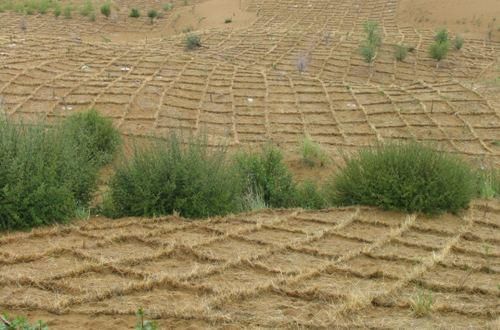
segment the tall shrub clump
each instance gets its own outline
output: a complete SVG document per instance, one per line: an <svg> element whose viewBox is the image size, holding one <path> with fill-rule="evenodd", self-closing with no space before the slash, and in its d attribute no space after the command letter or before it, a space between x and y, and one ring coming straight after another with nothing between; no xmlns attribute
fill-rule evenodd
<svg viewBox="0 0 500 330"><path fill-rule="evenodd" d="M102 154L104 150L98 150L95 144L83 142L87 140L105 140L107 134L117 134L111 124L106 122L105 126L109 125L109 131L98 136L97 131L86 128L95 124L94 121L104 120L95 113L87 122L81 121L82 115L71 117L59 125L52 127L47 127L41 124L36 125L25 125L9 121L4 118L0 118L0 230L19 229L27 229L37 226L68 221L74 217L77 209L88 204L96 187L98 171L103 162L94 155Z"/></svg>
<svg viewBox="0 0 500 330"><path fill-rule="evenodd" d="M466 163L452 155L433 150L429 147L414 143L407 144L390 144L371 149L362 150L356 157L348 159L345 168L335 176L329 188L329 198L334 204L347 205L359 204L377 206L385 209L427 213L456 212L467 206L476 193L476 177Z"/></svg>
<svg viewBox="0 0 500 330"><path fill-rule="evenodd" d="M110 184L110 189L105 209L107 215L116 217L123 216L148 216L172 214L176 212L185 217L192 218L200 218L237 212L242 209L242 184L224 148L220 147L214 150L209 148L204 137L191 137L185 146L177 135L171 135L166 142L158 143L150 147L137 149L132 157L119 166Z"/></svg>
<svg viewBox="0 0 500 330"><path fill-rule="evenodd" d="M239 174L244 178L246 190L251 193L261 197L263 201L268 207L283 208L295 206L296 202L296 186L293 180L291 173L283 161L283 153L277 148L270 145L265 145L260 153L242 153L236 156L236 160Z"/></svg>
<svg viewBox="0 0 500 330"><path fill-rule="evenodd" d="M95 110L91 110L73 115L66 119L62 126L67 138L71 139L74 144L79 146L79 148L84 148L86 153L86 157L91 161L101 165L106 165L113 159L114 155L121 143L121 137L118 131L114 128L110 119L103 117Z"/></svg>

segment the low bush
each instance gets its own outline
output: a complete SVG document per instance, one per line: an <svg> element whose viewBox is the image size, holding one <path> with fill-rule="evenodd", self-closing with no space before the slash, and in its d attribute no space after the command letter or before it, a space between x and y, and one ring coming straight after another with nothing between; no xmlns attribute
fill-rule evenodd
<svg viewBox="0 0 500 330"><path fill-rule="evenodd" d="M368 43L364 43L360 48L360 53L364 59L366 63L372 63L375 58L376 52L376 47Z"/></svg>
<svg viewBox="0 0 500 330"><path fill-rule="evenodd" d="M441 28L443 29L438 30L434 38L435 42L440 43L450 42L449 41L449 34L446 28Z"/></svg>
<svg viewBox="0 0 500 330"><path fill-rule="evenodd" d="M140 16L140 11L138 9L134 8L132 9L131 10L131 11L129 15L129 17L135 18L139 18Z"/></svg>
<svg viewBox="0 0 500 330"><path fill-rule="evenodd" d="M437 32L437 33L434 38L435 42L431 45L429 51L432 58L438 60L436 61L440 61L446 57L449 51L450 46L449 35L447 30L446 29L442 29Z"/></svg>
<svg viewBox="0 0 500 330"><path fill-rule="evenodd" d="M364 24L364 30L366 34L366 38L363 42L360 48L360 53L363 57L367 63L371 63L375 58L377 50L380 46L382 42L379 25L377 22L371 21L366 21Z"/></svg>
<svg viewBox="0 0 500 330"><path fill-rule="evenodd" d="M255 195L260 196L264 203L268 207L276 207L280 208L291 207L295 205L295 200L296 188L291 173L283 161L283 156L280 150L275 147L270 145L265 145L260 153L241 153L236 156L236 162L238 171L245 182L245 189Z"/></svg>
<svg viewBox="0 0 500 330"><path fill-rule="evenodd" d="M463 48L464 42L464 38L462 36L458 35L457 35L454 40L454 48L457 50L459 50Z"/></svg>
<svg viewBox="0 0 500 330"><path fill-rule="evenodd" d="M412 312L415 317L421 317L428 316L432 312L432 308L434 303L434 299L432 295L432 292L419 289L413 296L410 300L410 307Z"/></svg>
<svg viewBox="0 0 500 330"><path fill-rule="evenodd" d="M243 195L243 209L249 211L254 211L268 208L264 199L261 192L257 191L255 191L251 188L249 188Z"/></svg>
<svg viewBox="0 0 500 330"><path fill-rule="evenodd" d="M148 16L150 19L150 23L153 24L154 20L154 19L158 17L158 12L154 9L152 9L148 11Z"/></svg>
<svg viewBox="0 0 500 330"><path fill-rule="evenodd" d="M328 156L318 143L314 142L310 137L306 136L301 142L300 147L300 152L303 164L311 167L318 166L324 166L328 164L329 160Z"/></svg>
<svg viewBox="0 0 500 330"><path fill-rule="evenodd" d="M500 197L500 169L480 169L477 173L477 196L481 198L490 199Z"/></svg>
<svg viewBox="0 0 500 330"><path fill-rule="evenodd" d="M54 10L53 11L54 15L56 18L60 16L62 12L61 6L59 2L56 2L54 6Z"/></svg>
<svg viewBox="0 0 500 330"><path fill-rule="evenodd" d="M169 11L173 9L173 4L171 3L165 3L163 6L163 10L165 11Z"/></svg>
<svg viewBox="0 0 500 330"><path fill-rule="evenodd" d="M379 24L377 22L373 21L366 21L364 24L364 30L366 34L366 38L367 42L377 47L381 46L382 40Z"/></svg>
<svg viewBox="0 0 500 330"><path fill-rule="evenodd" d="M83 134L93 135L97 132L87 129L82 121L71 118L57 126L48 128L42 125L25 125L0 118L0 230L19 229L29 229L36 226L64 222L74 218L80 208L88 204L96 187L98 172L101 161L93 156L100 155L102 151L94 149L97 145L85 142L97 140L96 136L82 138Z"/></svg>
<svg viewBox="0 0 500 330"><path fill-rule="evenodd" d="M63 12L63 14L64 18L69 19L73 18L72 17L72 8L70 4L68 4L64 7Z"/></svg>
<svg viewBox="0 0 500 330"><path fill-rule="evenodd" d="M192 50L198 48L202 46L201 39L202 38L198 35L193 33L189 33L186 37L185 41L185 45L187 49Z"/></svg>
<svg viewBox="0 0 500 330"><path fill-rule="evenodd" d="M449 51L449 42L440 43L436 42L430 46L430 54L432 58L438 61L440 61L446 57Z"/></svg>
<svg viewBox="0 0 500 330"><path fill-rule="evenodd" d="M296 196L294 205L306 209L322 209L328 207L328 203L326 197L324 193L318 185L311 181L305 181L297 186Z"/></svg>
<svg viewBox="0 0 500 330"><path fill-rule="evenodd" d="M403 45L397 45L395 48L395 57L397 60L398 61L404 61L408 54L408 47L407 47Z"/></svg>
<svg viewBox="0 0 500 330"><path fill-rule="evenodd" d="M87 150L87 156L88 160L99 165L105 165L113 160L114 155L121 143L121 137L118 131L114 128L111 120L102 116L95 110L92 109L86 112L76 114L69 117L65 120L62 126L66 134L68 139L72 139L74 144Z"/></svg>
<svg viewBox="0 0 500 330"><path fill-rule="evenodd" d="M52 3L51 4L51 0L40 0L38 3L38 12L43 15L44 14L46 14L50 7Z"/></svg>
<svg viewBox="0 0 500 330"><path fill-rule="evenodd" d="M136 151L131 159L125 161L118 167L110 183L110 190L107 197L105 215L116 217L123 216L149 216L171 214L175 212L187 218L200 218L237 212L242 209L242 182L227 156L226 150L222 147L212 150L206 145L206 140L201 137L191 137L185 146L177 136L171 135L166 142L159 142L151 147L142 148Z"/></svg>
<svg viewBox="0 0 500 330"><path fill-rule="evenodd" d="M91 0L86 0L82 6L80 10L80 13L82 16L89 17L93 14L94 14L94 8L93 4Z"/></svg>
<svg viewBox="0 0 500 330"><path fill-rule="evenodd" d="M376 206L384 209L426 213L433 214L447 211L456 212L463 208L467 207L475 192L475 177L469 166L464 162L452 155L434 150L429 147L412 142L407 144L389 144L375 148L361 150L357 156L346 160L346 167L338 173L328 187L329 202L340 205L348 205L359 204Z"/></svg>
<svg viewBox="0 0 500 330"><path fill-rule="evenodd" d="M100 10L101 14L108 18L111 14L111 4L109 3L103 3L105 4L101 5Z"/></svg>

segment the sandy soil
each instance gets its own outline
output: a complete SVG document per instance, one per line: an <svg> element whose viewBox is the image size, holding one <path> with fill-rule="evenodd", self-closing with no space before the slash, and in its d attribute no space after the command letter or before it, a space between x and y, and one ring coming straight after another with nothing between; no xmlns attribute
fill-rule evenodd
<svg viewBox="0 0 500 330"><path fill-rule="evenodd" d="M113 221L97 218L65 226L35 230L29 233L14 233L0 235L0 309L25 314L32 320L41 318L47 321L51 329L97 328L101 329L132 328L135 322L134 314L139 307L144 308L149 319L156 319L162 328L173 328L311 327L465 328L492 328L500 314L498 302L498 274L500 270L500 206L498 202L476 202L471 209L459 216L445 215L434 218L379 211L369 208L348 208L314 212L298 210L282 211L265 211L189 223L174 217L151 219L125 219ZM431 293L434 300L430 316L422 318L412 316L411 302L421 290Z"/></svg>
<svg viewBox="0 0 500 330"><path fill-rule="evenodd" d="M459 0L446 0L442 1L424 0L401 0L398 10L398 16L399 20L402 25L410 25L418 27L434 28L447 27L457 33L470 37L475 37L481 39L500 41L500 0L483 0L479 1Z"/></svg>

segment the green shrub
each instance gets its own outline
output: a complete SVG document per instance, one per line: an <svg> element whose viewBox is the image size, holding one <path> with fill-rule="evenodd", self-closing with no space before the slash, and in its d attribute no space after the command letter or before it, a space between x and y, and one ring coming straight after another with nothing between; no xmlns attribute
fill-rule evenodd
<svg viewBox="0 0 500 330"><path fill-rule="evenodd" d="M73 115L68 117L63 124L64 129L68 139L74 140L74 144L88 151L87 157L89 161L98 164L99 166L107 164L113 160L114 155L121 143L120 133L114 128L111 120L101 116L96 110L92 109L91 110Z"/></svg>
<svg viewBox="0 0 500 330"><path fill-rule="evenodd" d="M324 193L314 182L310 181L305 181L297 186L297 191L296 196L295 205L305 209L322 209L328 207L328 203L326 197Z"/></svg>
<svg viewBox="0 0 500 330"><path fill-rule="evenodd" d="M104 3L100 8L100 10L101 14L108 18L110 16L111 12L111 4L109 3Z"/></svg>
<svg viewBox="0 0 500 330"><path fill-rule="evenodd" d="M368 21L364 23L364 30L366 34L366 38L363 42L360 48L360 53L363 57L366 62L369 63L373 62L378 48L381 44L382 39L381 38L380 29L378 23L372 21Z"/></svg>
<svg viewBox="0 0 500 330"><path fill-rule="evenodd" d="M12 5L12 10L13 10L17 13L21 14L25 12L25 7L23 3L19 2L14 2Z"/></svg>
<svg viewBox="0 0 500 330"><path fill-rule="evenodd" d="M51 4L51 0L40 0L38 4L38 12L43 15L44 14L46 14L49 9Z"/></svg>
<svg viewBox="0 0 500 330"><path fill-rule="evenodd" d="M458 35L457 35L454 40L454 48L457 50L459 50L463 48L464 42L464 38L462 36Z"/></svg>
<svg viewBox="0 0 500 330"><path fill-rule="evenodd" d="M199 35L192 33L191 33L186 36L185 43L187 49L192 50L196 48L198 48L202 46L201 42L201 38Z"/></svg>
<svg viewBox="0 0 500 330"><path fill-rule="evenodd" d="M65 6L63 10L63 14L64 18L69 19L73 18L72 17L72 8L70 4L69 4Z"/></svg>
<svg viewBox="0 0 500 330"><path fill-rule="evenodd" d="M267 207L289 207L294 206L296 189L291 173L283 161L283 156L280 150L267 144L260 153L241 153L236 156L236 161L239 174L244 178L246 190L261 197Z"/></svg>
<svg viewBox="0 0 500 330"><path fill-rule="evenodd" d="M366 21L364 24L364 30L366 34L366 41L371 45L378 47L381 45L382 38L381 37L380 28L378 23L373 21Z"/></svg>
<svg viewBox="0 0 500 330"><path fill-rule="evenodd" d="M138 9L134 8L132 9L131 10L131 11L129 15L129 17L136 18L140 17L140 11Z"/></svg>
<svg viewBox="0 0 500 330"><path fill-rule="evenodd" d="M148 216L170 214L177 212L184 217L196 218L227 214L242 210L242 182L228 158L225 148L209 149L204 138L191 138L185 147L176 135L171 135L166 142L157 144L152 147L136 150L132 158L118 167L110 183L110 190L108 196L106 215L113 216Z"/></svg>
<svg viewBox="0 0 500 330"><path fill-rule="evenodd" d="M163 5L163 10L165 11L169 11L173 9L173 4L171 3L167 3Z"/></svg>
<svg viewBox="0 0 500 330"><path fill-rule="evenodd" d="M11 122L4 119L0 120L0 184L0 230L17 229L27 229L41 225L65 222L71 219L78 213L78 209L88 205L96 188L99 168L102 159L95 156L103 154L98 148L101 144L89 143L105 136L100 130L89 129L88 123L72 117L58 125L48 128L42 125L25 125Z"/></svg>
<svg viewBox="0 0 500 330"><path fill-rule="evenodd" d="M438 60L436 61L440 61L446 57L449 51L449 43L447 40L446 42L440 43L436 42L431 45L430 50L430 54L432 58Z"/></svg>
<svg viewBox="0 0 500 330"><path fill-rule="evenodd" d="M435 42L440 43L440 44L443 43L449 42L449 34L446 28L441 28L436 34L434 38Z"/></svg>
<svg viewBox="0 0 500 330"><path fill-rule="evenodd" d="M251 187L243 196L243 210L254 211L268 208L264 199L260 191L254 191Z"/></svg>
<svg viewBox="0 0 500 330"><path fill-rule="evenodd" d="M397 60L398 61L404 61L404 60L407 56L408 52L408 48L405 46L401 45L397 45L395 48L395 57Z"/></svg>
<svg viewBox="0 0 500 330"><path fill-rule="evenodd" d="M94 8L91 0L86 0L82 6L82 7L80 10L80 14L83 16L87 17L92 16L90 15L94 13Z"/></svg>
<svg viewBox="0 0 500 330"><path fill-rule="evenodd" d="M314 142L311 138L306 136L301 142L300 149L301 156L302 158L302 162L306 165L311 167L318 166L324 166L328 164L329 160L328 156L318 143Z"/></svg>
<svg viewBox="0 0 500 330"><path fill-rule="evenodd" d="M145 314L143 309L141 308L140 307L136 313L137 318L137 322L135 328L135 330L158 330L159 328L157 322L153 321L145 320Z"/></svg>
<svg viewBox="0 0 500 330"><path fill-rule="evenodd" d="M61 8L60 3L58 2L56 2L54 6L54 15L55 17L59 17L60 16L62 11Z"/></svg>
<svg viewBox="0 0 500 330"><path fill-rule="evenodd" d="M431 313L434 302L434 299L431 291L426 291L419 289L413 296L410 300L410 307L414 316L417 317L422 317L427 316Z"/></svg>
<svg viewBox="0 0 500 330"><path fill-rule="evenodd" d="M391 144L372 149L365 149L359 152L358 156L347 160L345 168L336 175L328 188L329 200L335 204L344 205L359 204L377 206L385 209L434 214L447 211L456 212L468 205L475 192L475 177L468 165L454 156L418 144L414 142L406 144Z"/></svg>
<svg viewBox="0 0 500 330"><path fill-rule="evenodd" d="M78 150L78 158L82 165L67 163L68 172L73 174L68 177L69 184L74 195L80 205L87 205L91 198L96 186L98 170L102 166L107 164L113 160L116 151L121 143L121 138L118 132L113 126L110 120L103 117L94 110L72 115L65 120L59 129L61 137L65 144Z"/></svg>
<svg viewBox="0 0 500 330"><path fill-rule="evenodd" d="M437 33L434 39L435 41L430 47L429 51L432 58L438 60L436 61L440 61L446 57L449 51L450 46L449 35L447 30L446 29L442 29L437 32Z"/></svg>
<svg viewBox="0 0 500 330"><path fill-rule="evenodd" d="M477 193L478 197L483 198L490 199L500 197L500 170L496 169L482 169L477 172Z"/></svg>
<svg viewBox="0 0 500 330"><path fill-rule="evenodd" d="M225 25L226 24L232 23L232 18L226 18L224 21Z"/></svg>
<svg viewBox="0 0 500 330"><path fill-rule="evenodd" d="M153 24L154 20L154 19L158 17L158 12L154 9L152 9L148 11L148 16L150 19L151 24Z"/></svg>
<svg viewBox="0 0 500 330"><path fill-rule="evenodd" d="M363 44L360 49L360 53L364 59L366 63L372 63L375 58L376 52L376 47L370 44Z"/></svg>
<svg viewBox="0 0 500 330"><path fill-rule="evenodd" d="M40 320L35 323L36 324L31 325L27 319L25 317L19 316L11 320L10 319L7 315L4 315L3 318L9 321L10 325L5 324L5 323L0 321L0 330L47 330L49 329L46 323Z"/></svg>
<svg viewBox="0 0 500 330"><path fill-rule="evenodd" d="M5 120L0 120L0 157L2 161L0 165L0 230L17 229L28 229L35 226L67 221L76 207L76 201L66 180L66 170L60 168L66 159L71 163L73 154L60 145L56 135L39 126L32 126L16 125Z"/></svg>

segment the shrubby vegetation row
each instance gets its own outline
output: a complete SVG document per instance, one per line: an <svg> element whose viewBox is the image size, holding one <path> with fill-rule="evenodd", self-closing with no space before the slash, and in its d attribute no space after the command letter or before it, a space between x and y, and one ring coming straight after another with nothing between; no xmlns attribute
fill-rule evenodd
<svg viewBox="0 0 500 330"><path fill-rule="evenodd" d="M99 210L109 217L134 216L153 216L176 214L189 218L202 218L265 208L294 208L317 209L346 205L373 205L384 209L432 214L444 212L457 212L467 207L473 197L494 198L500 195L500 174L498 170L475 169L457 156L442 152L416 142L397 144L387 144L360 150L356 155L346 158L344 166L321 184L311 181L297 182L286 164L281 150L271 145L264 145L259 151L230 153L225 146L209 147L205 136L191 137L187 139L172 134L166 140L135 148L133 154L114 163L115 170ZM113 161L121 143L120 135L109 120L93 110L71 116L54 126L21 124L0 118L0 230L27 229L38 226L66 222L88 212L90 203L94 199L100 169ZM319 145L306 136L299 147L303 166L320 167L327 165L332 161Z"/></svg>

